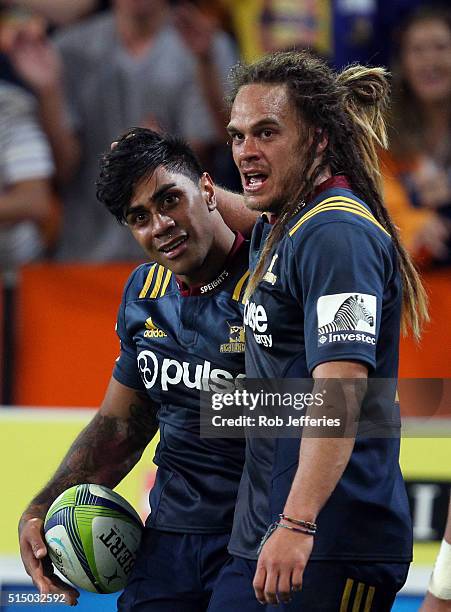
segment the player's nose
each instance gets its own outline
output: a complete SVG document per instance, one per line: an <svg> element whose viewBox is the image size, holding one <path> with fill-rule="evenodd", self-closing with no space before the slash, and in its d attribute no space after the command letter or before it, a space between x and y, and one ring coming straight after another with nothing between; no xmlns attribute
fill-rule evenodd
<svg viewBox="0 0 451 612"><path fill-rule="evenodd" d="M175 221L170 216L159 213L154 215L152 227L152 238L162 238L166 236L175 226Z"/></svg>
<svg viewBox="0 0 451 612"><path fill-rule="evenodd" d="M260 156L260 151L257 142L256 138L252 136L246 136L243 141L239 153L239 161L243 162L256 159Z"/></svg>

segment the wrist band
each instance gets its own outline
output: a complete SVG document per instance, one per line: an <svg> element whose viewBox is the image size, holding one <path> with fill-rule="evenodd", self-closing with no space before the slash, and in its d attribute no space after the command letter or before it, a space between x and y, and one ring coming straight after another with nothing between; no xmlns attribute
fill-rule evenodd
<svg viewBox="0 0 451 612"><path fill-rule="evenodd" d="M275 525L279 528L282 528L290 530L298 533L302 533L306 535L311 535L311 536L315 535L315 532L309 531L309 530L297 527L293 527L279 522Z"/></svg>
<svg viewBox="0 0 451 612"><path fill-rule="evenodd" d="M451 545L443 539L430 580L428 590L436 597L443 600L451 600Z"/></svg>
<svg viewBox="0 0 451 612"><path fill-rule="evenodd" d="M282 513L283 514L279 514L279 519L286 521L293 524L297 525L306 529L313 535L317 532L317 527L316 523L311 522L298 519L296 519L289 517Z"/></svg>
<svg viewBox="0 0 451 612"><path fill-rule="evenodd" d="M314 536L316 532L316 524L314 530L306 528L298 527L294 527L290 525L285 525L279 521L271 524L268 528L265 534L262 538L259 546L257 552L258 557L263 547L267 541L277 528L282 528L290 530L298 533L302 533L308 535ZM283 515L278 515L282 518ZM307 523L307 522L302 521L302 523ZM308 524L315 525L312 523L308 523ZM284 520L288 520L285 517ZM301 523L301 521L298 522Z"/></svg>

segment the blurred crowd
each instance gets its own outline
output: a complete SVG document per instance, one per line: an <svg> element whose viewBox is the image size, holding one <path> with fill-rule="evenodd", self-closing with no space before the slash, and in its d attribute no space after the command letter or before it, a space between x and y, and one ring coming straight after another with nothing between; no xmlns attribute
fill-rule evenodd
<svg viewBox="0 0 451 612"><path fill-rule="evenodd" d="M393 76L393 100L390 119L390 150L381 154L386 204L399 228L405 244L419 265L429 269L451 265L451 12L444 6L413 0L394 0L390 3L374 0L126 0L2 0L0 10L0 271L13 270L23 264L44 258L63 262L97 262L142 259L142 254L129 235L96 201L95 188L99 157L119 135L132 126L145 126L183 136L193 147L217 184L239 191L239 181L231 159L225 128L227 112L223 101L227 88L227 73L238 60L251 61L264 53L278 49L309 46L338 68L354 61L389 67Z"/></svg>

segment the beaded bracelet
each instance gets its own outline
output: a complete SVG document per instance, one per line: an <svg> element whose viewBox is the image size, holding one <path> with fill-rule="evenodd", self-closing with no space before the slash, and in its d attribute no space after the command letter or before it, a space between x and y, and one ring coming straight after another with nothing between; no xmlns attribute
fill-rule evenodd
<svg viewBox="0 0 451 612"><path fill-rule="evenodd" d="M316 523L311 522L298 519L296 519L289 517L282 513L283 514L279 514L279 519L283 520L306 529L314 535L317 531L317 527Z"/></svg>
<svg viewBox="0 0 451 612"><path fill-rule="evenodd" d="M305 528L293 527L289 525L282 524L281 522L273 522L268 528L266 532L262 538L259 546L257 552L257 556L259 556L263 547L267 541L277 528L283 528L288 529L295 532L302 533L306 535L314 536L317 530L309 529ZM281 517L284 515L280 515Z"/></svg>
<svg viewBox="0 0 451 612"><path fill-rule="evenodd" d="M290 530L298 533L302 533L306 535L315 535L315 532L314 532L310 530L304 529L298 527L294 527L278 522L280 523L276 523L277 528L282 528Z"/></svg>

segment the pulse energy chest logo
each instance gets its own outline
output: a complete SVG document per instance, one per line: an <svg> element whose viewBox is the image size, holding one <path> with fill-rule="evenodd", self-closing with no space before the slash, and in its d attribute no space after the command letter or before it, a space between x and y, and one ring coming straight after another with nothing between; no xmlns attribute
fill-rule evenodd
<svg viewBox="0 0 451 612"><path fill-rule="evenodd" d="M266 333L268 330L268 317L265 309L262 305L247 301L245 305L244 312L244 324L250 327L253 333L254 338L257 343L268 348L271 348L273 344L273 339L272 334Z"/></svg>
<svg viewBox="0 0 451 612"><path fill-rule="evenodd" d="M354 342L376 345L377 298L373 295L357 293L341 293L322 296L318 299L317 306L318 328L318 340L319 346L340 342Z"/></svg>

